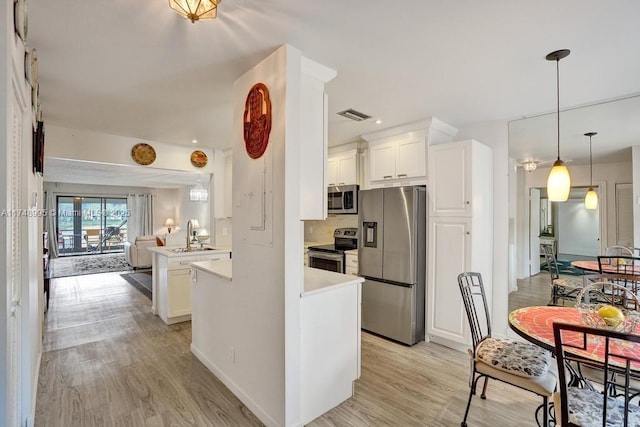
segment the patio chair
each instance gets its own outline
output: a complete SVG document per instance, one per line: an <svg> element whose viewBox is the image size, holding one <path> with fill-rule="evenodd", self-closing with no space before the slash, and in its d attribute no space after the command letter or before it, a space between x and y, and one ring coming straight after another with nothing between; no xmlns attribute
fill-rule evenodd
<svg viewBox="0 0 640 427"><path fill-rule="evenodd" d="M640 347L640 336L602 328L593 328L582 325L558 323L553 323L555 350L558 372L559 391L554 394L554 406L557 424L563 427L582 426L640 426L640 407L631 401L637 393L629 386L632 382L632 372L637 369L640 363L637 351L628 351L628 349ZM588 381L585 387L570 387L565 366L577 363L603 372L600 390ZM593 357L592 349L595 345L601 348L600 357Z"/></svg>
<svg viewBox="0 0 640 427"><path fill-rule="evenodd" d="M541 246L546 260L547 268L550 274L551 299L547 305L558 305L559 300L574 300L577 294L583 287L583 280L576 280L560 278L558 265L556 257L555 257L552 245L548 244L542 244Z"/></svg>
<svg viewBox="0 0 640 427"><path fill-rule="evenodd" d="M86 243L86 251L97 251L101 243L101 229L87 229L85 232L84 239Z"/></svg>
<svg viewBox="0 0 640 427"><path fill-rule="evenodd" d="M473 349L468 350L471 360L471 373L469 381L470 391L464 417L461 426L465 427L472 399L475 394L478 381L484 377L484 382L481 398L486 400L486 394L489 378L501 381L536 394L542 398L543 402L536 412L536 420L539 411L543 410L543 425L548 427L549 413L549 400L555 390L557 378L557 369L552 361L550 352L532 343L504 339L492 338L490 316L483 284L480 273L466 272L458 275L458 282L470 327Z"/></svg>

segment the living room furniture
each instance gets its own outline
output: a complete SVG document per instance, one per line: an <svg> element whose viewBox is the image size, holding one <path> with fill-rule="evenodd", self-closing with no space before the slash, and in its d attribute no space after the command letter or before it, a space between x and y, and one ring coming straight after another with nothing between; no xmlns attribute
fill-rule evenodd
<svg viewBox="0 0 640 427"><path fill-rule="evenodd" d="M124 248L125 258L128 264L134 268L151 267L152 263L152 258L150 253L147 248L157 246L155 235L148 235L146 236L137 236L134 242L124 242Z"/></svg>

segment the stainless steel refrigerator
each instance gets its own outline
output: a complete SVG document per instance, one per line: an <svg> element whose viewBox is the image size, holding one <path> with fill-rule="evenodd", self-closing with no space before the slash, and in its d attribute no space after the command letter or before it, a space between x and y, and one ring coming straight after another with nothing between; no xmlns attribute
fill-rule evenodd
<svg viewBox="0 0 640 427"><path fill-rule="evenodd" d="M359 275L365 278L362 290L362 328L378 334L409 345L424 340L425 332L426 221L426 188L422 186L404 186L359 191L359 211L360 241L358 253Z"/></svg>

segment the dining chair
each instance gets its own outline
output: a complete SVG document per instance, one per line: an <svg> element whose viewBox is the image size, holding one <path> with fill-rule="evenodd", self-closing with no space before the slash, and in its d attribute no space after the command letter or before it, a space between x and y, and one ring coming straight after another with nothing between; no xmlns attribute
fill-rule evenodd
<svg viewBox="0 0 640 427"><path fill-rule="evenodd" d="M542 398L543 402L536 412L536 420L539 424L537 415L539 411L543 410L543 426L549 426L549 400L553 395L557 380L557 368L551 360L550 352L532 343L492 337L490 315L481 274L476 272L463 272L458 277L458 282L470 329L473 348L468 350L471 360L471 370L469 382L470 389L469 396L463 420L460 426L465 427L472 399L476 392L476 388L480 379L484 377L484 381L481 398L486 400L486 394L489 378L504 382L536 394Z"/></svg>
<svg viewBox="0 0 640 427"><path fill-rule="evenodd" d="M558 392L554 394L554 406L557 425L562 427L585 426L640 426L640 406L632 401L637 391L630 387L633 375L637 375L640 364L639 351L631 350L640 346L640 335L630 334L602 328L594 328L582 325L553 322L555 352L558 371ZM564 368L573 363L587 365L603 372L601 388L595 387L589 382L586 387L568 387L568 371ZM600 347L598 358L592 356L594 345Z"/></svg>
<svg viewBox="0 0 640 427"><path fill-rule="evenodd" d="M559 300L565 301L575 299L577 294L583 286L583 281L564 278L560 278L559 270L556 257L551 244L541 244L546 261L546 265L550 275L551 298L548 305L558 305Z"/></svg>
<svg viewBox="0 0 640 427"><path fill-rule="evenodd" d="M600 273L609 273L622 274L634 276L640 276L640 257L626 256L616 255L618 256L597 256Z"/></svg>
<svg viewBox="0 0 640 427"><path fill-rule="evenodd" d="M634 256L633 251L633 250L628 247L620 245L615 245L607 247L605 249L604 255L607 256Z"/></svg>

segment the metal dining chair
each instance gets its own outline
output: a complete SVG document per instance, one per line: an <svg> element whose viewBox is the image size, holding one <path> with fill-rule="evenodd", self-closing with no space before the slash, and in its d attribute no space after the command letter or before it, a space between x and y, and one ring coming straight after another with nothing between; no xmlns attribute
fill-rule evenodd
<svg viewBox="0 0 640 427"><path fill-rule="evenodd" d="M551 244L541 244L546 261L546 265L550 275L551 298L548 305L558 305L558 301L574 300L577 294L583 286L583 280L576 280L560 278L559 270L556 258Z"/></svg>
<svg viewBox="0 0 640 427"><path fill-rule="evenodd" d="M640 257L626 256L605 256L597 256L600 273L611 273L635 276L640 276Z"/></svg>
<svg viewBox="0 0 640 427"><path fill-rule="evenodd" d="M557 425L564 427L600 425L604 427L621 426L640 426L640 406L631 402L638 390L633 391L629 385L632 381L632 372L640 367L640 359L636 353L628 350L634 346L640 346L640 335L618 332L608 329L587 327L589 326L554 322L553 327L556 359L558 370L558 384L559 392L554 395L554 406ZM602 389L598 390L589 383L587 387L570 387L565 367L575 363L589 366L602 372ZM601 359L590 357L590 348L595 345L602 349Z"/></svg>
<svg viewBox="0 0 640 427"><path fill-rule="evenodd" d="M536 420L538 424L538 411L543 410L543 425L548 427L549 419L549 400L555 390L557 378L557 369L552 361L550 352L532 343L492 337L490 317L484 287L480 273L472 272L466 272L458 275L458 282L470 328L473 348L468 350L471 359L470 392L463 420L461 426L466 427L471 403L479 380L484 377L484 382L481 398L486 400L486 394L489 378L504 382L536 394L542 398L543 402L536 412Z"/></svg>
<svg viewBox="0 0 640 427"><path fill-rule="evenodd" d="M604 255L607 256L634 256L633 250L630 248L625 246L619 245L615 245L607 247L605 249Z"/></svg>

